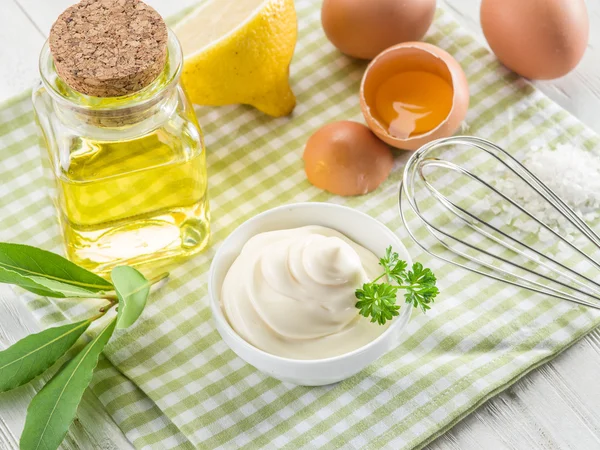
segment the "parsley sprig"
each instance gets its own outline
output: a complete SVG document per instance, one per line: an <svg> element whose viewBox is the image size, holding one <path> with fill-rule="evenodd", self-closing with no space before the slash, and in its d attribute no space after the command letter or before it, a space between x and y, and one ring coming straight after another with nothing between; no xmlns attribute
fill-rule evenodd
<svg viewBox="0 0 600 450"><path fill-rule="evenodd" d="M386 250L385 256L379 260L379 265L383 266L384 271L380 276L356 290L355 295L358 300L355 306L360 309L360 314L382 325L399 314L400 305L396 304L397 292L402 289L406 291L404 295L406 303L420 308L425 313L430 307L439 291L436 285L436 277L430 269L424 267L418 262L413 264L412 269L407 271L407 265L406 261L399 259L399 255L390 246ZM385 276L388 282L378 282Z"/></svg>

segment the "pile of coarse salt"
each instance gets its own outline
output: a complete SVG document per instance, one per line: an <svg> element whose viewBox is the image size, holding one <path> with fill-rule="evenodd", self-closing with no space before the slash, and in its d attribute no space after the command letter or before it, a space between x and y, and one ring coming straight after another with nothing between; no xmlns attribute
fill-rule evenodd
<svg viewBox="0 0 600 450"><path fill-rule="evenodd" d="M588 223L600 217L600 157L594 153L566 144L560 144L554 149L543 146L533 146L521 162L575 211L581 217ZM504 168L499 177L494 177L493 185L503 193L516 201L530 211L533 215L572 242L578 242L580 237L584 239L575 227L530 187ZM522 221L518 219L514 221L518 212L507 203L502 201L490 207L495 214L509 215L505 218L511 221L512 225L526 232L536 233L543 243L556 239L552 234L532 220Z"/></svg>

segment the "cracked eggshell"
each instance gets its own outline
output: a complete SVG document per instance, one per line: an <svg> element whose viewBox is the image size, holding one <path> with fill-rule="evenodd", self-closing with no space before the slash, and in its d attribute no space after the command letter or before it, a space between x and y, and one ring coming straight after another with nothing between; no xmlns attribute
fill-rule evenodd
<svg viewBox="0 0 600 450"><path fill-rule="evenodd" d="M466 75L457 61L445 51L431 44L420 42L409 42L393 46L385 50L372 60L365 72L360 86L360 100L362 112L369 127L381 140L396 148L406 150L415 150L435 139L451 136L460 126L466 115L469 104L469 90ZM450 83L453 89L452 107L445 119L436 127L428 132L402 139L390 135L386 127L377 120L371 110L374 104L377 90L388 78L398 73L415 70L431 72L445 79Z"/></svg>

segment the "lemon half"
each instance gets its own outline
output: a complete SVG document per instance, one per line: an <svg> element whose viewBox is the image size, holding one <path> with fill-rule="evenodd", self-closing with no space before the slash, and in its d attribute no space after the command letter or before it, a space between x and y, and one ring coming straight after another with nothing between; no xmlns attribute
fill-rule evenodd
<svg viewBox="0 0 600 450"><path fill-rule="evenodd" d="M270 115L278 117L290 114L297 102L289 84L289 68L297 38L297 21L293 0L208 0L196 9L175 26L174 30L182 45L185 59L182 78L191 99L194 103L205 105L249 104Z"/></svg>

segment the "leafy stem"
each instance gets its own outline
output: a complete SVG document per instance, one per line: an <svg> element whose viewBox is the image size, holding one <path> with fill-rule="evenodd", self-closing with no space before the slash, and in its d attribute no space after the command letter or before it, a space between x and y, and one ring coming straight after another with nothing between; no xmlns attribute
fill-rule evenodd
<svg viewBox="0 0 600 450"><path fill-rule="evenodd" d="M105 315L108 311L118 304L118 300L113 300L111 299L108 304L107 304L103 306L99 309L99 313L91 318L92 319L89 320L94 321Z"/></svg>
<svg viewBox="0 0 600 450"><path fill-rule="evenodd" d="M383 273L370 282L357 289L355 295L358 300L355 306L360 310L360 314L371 319L371 322L383 325L394 317L399 315L400 305L396 304L398 291L404 290L405 303L412 304L415 308L419 307L424 313L429 309L439 291L436 285L436 277L430 269L424 267L418 262L413 264L411 270L407 270L407 262L400 259L398 254L389 246L384 257L380 258L379 265L383 267ZM388 282L378 282L385 277Z"/></svg>
<svg viewBox="0 0 600 450"><path fill-rule="evenodd" d="M28 409L25 426L20 442L22 450L57 449L72 422L84 391L89 384L100 354L116 328L127 328L136 322L143 311L152 286L159 286L170 274L164 273L148 280L137 270L128 266L119 266L112 270L110 282L56 254L26 245L6 243L0 243L0 283L14 284L35 294L57 298L100 298L108 301L91 317L82 321L51 328L26 337L0 353L0 393L25 384L46 371L66 354L94 321L98 320L114 307L118 306L116 316L77 354L63 365L33 399Z"/></svg>

